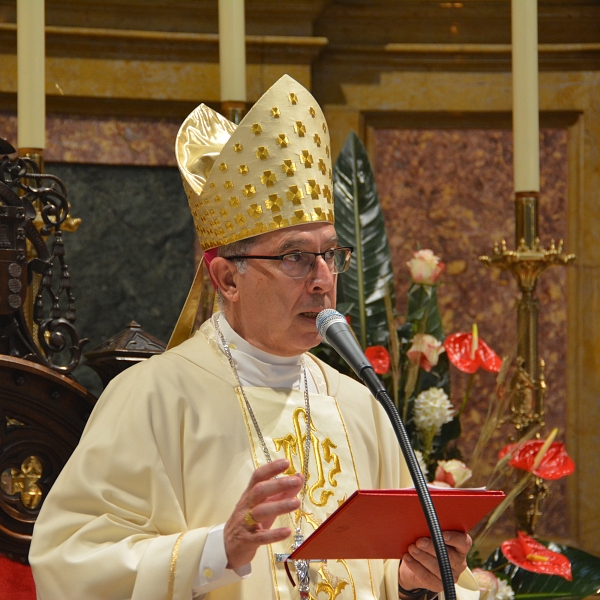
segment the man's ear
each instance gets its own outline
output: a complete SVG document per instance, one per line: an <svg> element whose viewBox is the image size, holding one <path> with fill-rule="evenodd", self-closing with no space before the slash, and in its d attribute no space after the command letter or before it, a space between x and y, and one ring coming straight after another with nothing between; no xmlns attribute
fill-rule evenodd
<svg viewBox="0 0 600 600"><path fill-rule="evenodd" d="M240 291L237 286L237 280L239 276L239 272L234 262L221 257L216 257L211 261L210 268L210 272L213 279L224 298L231 302L236 302Z"/></svg>

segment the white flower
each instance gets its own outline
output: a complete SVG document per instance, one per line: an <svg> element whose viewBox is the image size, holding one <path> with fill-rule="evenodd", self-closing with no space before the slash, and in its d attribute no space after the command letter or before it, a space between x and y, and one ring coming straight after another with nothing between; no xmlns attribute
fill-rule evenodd
<svg viewBox="0 0 600 600"><path fill-rule="evenodd" d="M514 600L514 592L508 582L499 578L493 573L476 567L472 572L478 584L480 592L480 600Z"/></svg>
<svg viewBox="0 0 600 600"><path fill-rule="evenodd" d="M428 475L428 469L423 456L422 452L419 450L414 450L419 465L426 479L427 479Z"/></svg>
<svg viewBox="0 0 600 600"><path fill-rule="evenodd" d="M499 579L491 572L476 567L472 572L478 584L480 593L480 600L496 600L496 595L499 588Z"/></svg>
<svg viewBox="0 0 600 600"><path fill-rule="evenodd" d="M496 600L513 600L514 596L514 591L510 585L507 581L502 579L498 579L498 590L496 594Z"/></svg>
<svg viewBox="0 0 600 600"><path fill-rule="evenodd" d="M433 285L444 270L445 266L435 254L429 249L425 249L414 253L412 259L406 263L409 268L411 276L416 284Z"/></svg>
<svg viewBox="0 0 600 600"><path fill-rule="evenodd" d="M422 432L424 436L433 438L440 433L442 426L452 420L454 412L453 408L446 393L441 388L433 387L420 393L415 400L413 412L413 419L418 429Z"/></svg>

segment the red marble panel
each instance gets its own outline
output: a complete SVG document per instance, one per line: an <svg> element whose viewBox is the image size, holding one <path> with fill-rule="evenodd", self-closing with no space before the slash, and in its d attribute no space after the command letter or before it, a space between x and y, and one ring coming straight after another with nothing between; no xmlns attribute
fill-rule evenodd
<svg viewBox="0 0 600 600"><path fill-rule="evenodd" d="M492 251L494 241L506 239L509 247L514 247L514 217L512 161L512 132L503 130L376 130L374 138L374 165L379 193L386 217L387 228L397 280L396 287L398 311L406 311L406 293L409 282L405 264L417 247L430 248L449 265L438 290L445 332L470 331L473 321L478 324L481 337L501 355L513 353L516 347L516 302L518 290L512 274L487 269L477 258ZM566 405L566 269L557 267L545 273L538 288L540 307L540 356L546 360L547 396L547 433L554 426L559 427L560 440L565 438ZM542 130L540 135L541 189L540 231L542 240L547 246L551 239L565 239L567 232L567 130ZM463 420L463 435L459 444L468 463L472 453L496 382L493 374L478 373ZM553 482L539 531L541 535L567 536L566 483ZM498 451L515 430L508 425L497 432L487 452L485 472L489 473ZM459 406L469 377L452 368L452 399L455 406ZM477 483L485 483L485 473L481 473ZM504 528L509 533L512 526L505 521Z"/></svg>
<svg viewBox="0 0 600 600"><path fill-rule="evenodd" d="M167 166L176 166L174 151L175 137L181 124L180 120L147 120L134 118L88 117L49 115L46 120L47 134L47 146L44 153L45 161L52 162L121 165ZM17 143L17 120L14 113L0 113L0 136L5 138L16 147Z"/></svg>

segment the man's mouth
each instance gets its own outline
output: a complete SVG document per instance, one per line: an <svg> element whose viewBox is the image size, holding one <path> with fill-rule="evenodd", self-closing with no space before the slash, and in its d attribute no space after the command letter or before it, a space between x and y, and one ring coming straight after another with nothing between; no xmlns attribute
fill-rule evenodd
<svg viewBox="0 0 600 600"><path fill-rule="evenodd" d="M318 312L303 312L301 314L300 312L301 316L312 319L316 319L320 311Z"/></svg>

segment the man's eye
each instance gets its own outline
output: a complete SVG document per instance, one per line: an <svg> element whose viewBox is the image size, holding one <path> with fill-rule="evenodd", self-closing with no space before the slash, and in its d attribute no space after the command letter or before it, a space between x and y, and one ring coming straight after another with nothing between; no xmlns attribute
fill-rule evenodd
<svg viewBox="0 0 600 600"><path fill-rule="evenodd" d="M302 258L302 257L301 253L291 253L293 254L288 254L284 255L284 260L285 260L292 263L299 262Z"/></svg>

